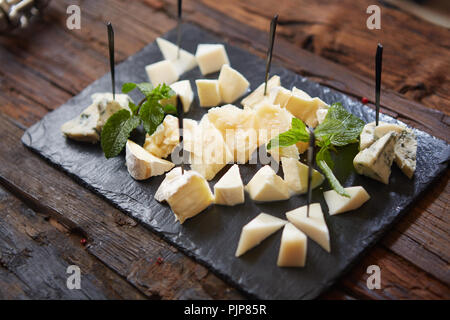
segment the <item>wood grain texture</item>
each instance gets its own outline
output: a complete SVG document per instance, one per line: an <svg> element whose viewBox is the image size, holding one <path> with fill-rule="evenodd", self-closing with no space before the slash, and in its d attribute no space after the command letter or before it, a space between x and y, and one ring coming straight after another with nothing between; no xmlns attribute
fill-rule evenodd
<svg viewBox="0 0 450 320"><path fill-rule="evenodd" d="M270 0L184 1L184 18L203 27L260 56L264 56L270 19L275 12L281 14L274 54L274 61L314 80L351 95L358 99L365 95L373 102L373 58L376 42L381 41L385 48L382 103L382 111L448 141L450 104L449 76L450 46L447 30L422 21L398 9L379 4L382 8L382 31L370 31L365 26L365 10L371 1L279 1L275 7ZM42 19L33 24L33 28L0 39L0 61L4 61L0 73L0 113L6 114L19 125L29 126L108 71L105 21L113 21L116 37L116 61L121 61L139 50L146 44L175 26L176 0L147 0L133 1L133 5L121 0L80 2L82 11L82 29L71 31L65 27L66 9L73 1L53 1ZM16 131L7 143L2 141L0 148L3 166L1 180L19 196L48 211L60 221L67 223L74 230L82 230L91 239L87 252L123 277L149 298L241 298L240 294L205 269L172 248L119 212L103 202L23 148L18 139L21 130L4 119ZM448 298L449 264L448 237L450 230L448 218L450 191L448 171L393 229L391 233L351 273L322 298ZM369 291L365 286L365 267L374 261L381 261L387 273L386 292ZM160 255L165 257L165 265L174 275L153 262ZM24 173L19 175L10 168L17 163ZM408 270L409 278L398 277L400 270ZM46 187L39 179L43 172L48 179ZM59 199L67 199L73 207L66 208ZM77 206L81 206L83 215L75 214ZM420 280L406 284L417 276ZM131 243L126 249L122 243ZM88 199L86 203L78 199Z"/></svg>

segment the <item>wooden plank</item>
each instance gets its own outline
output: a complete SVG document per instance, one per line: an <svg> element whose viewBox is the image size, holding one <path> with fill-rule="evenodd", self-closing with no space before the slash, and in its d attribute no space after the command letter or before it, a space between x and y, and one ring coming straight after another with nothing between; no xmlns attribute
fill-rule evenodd
<svg viewBox="0 0 450 320"><path fill-rule="evenodd" d="M73 234L68 236L67 230L60 225L56 227L47 221L48 217L40 215L28 207L22 202L0 187L0 299L141 299L145 297L125 280L87 253L80 244L80 237ZM69 276L66 269L70 265L76 265L81 269L80 289L68 289L66 283Z"/></svg>
<svg viewBox="0 0 450 320"><path fill-rule="evenodd" d="M87 190L81 188L63 173L52 168L20 144L20 136L24 132L0 115L0 133L3 138L0 142L0 150L10 150L0 153L0 161L3 165L0 169L0 181L22 197L40 209L38 210L52 216L88 238L89 244L86 249L96 257L129 281L146 295L152 298L214 298L218 299L243 298L237 291L231 288L207 270L182 254L123 214ZM358 289L358 295L367 298L376 298L373 292L367 289ZM423 281L434 281L428 275L422 272ZM358 288L364 288L365 279L358 279ZM17 161L21 161L20 172L16 168ZM163 264L157 263L159 257L163 258ZM417 271L409 276L415 278Z"/></svg>

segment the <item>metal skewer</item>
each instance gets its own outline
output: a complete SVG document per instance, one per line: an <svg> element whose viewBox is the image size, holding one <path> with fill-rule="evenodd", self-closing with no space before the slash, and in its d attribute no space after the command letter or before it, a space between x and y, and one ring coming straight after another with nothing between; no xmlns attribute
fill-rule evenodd
<svg viewBox="0 0 450 320"><path fill-rule="evenodd" d="M268 95L267 94L267 85L270 69L271 64L273 47L274 43L276 29L278 17L277 13L273 18L272 18L270 27L269 44L267 55L265 77L264 96Z"/></svg>
<svg viewBox="0 0 450 320"><path fill-rule="evenodd" d="M181 150L183 150L182 144L183 142L183 132L182 134L183 128L183 120L184 112L181 99L179 95L177 95L176 102L177 114L179 123L179 127L180 145ZM183 163L184 158L182 155L181 160L181 168L182 174L184 174L184 170Z"/></svg>
<svg viewBox="0 0 450 320"><path fill-rule="evenodd" d="M114 31L111 22L108 22L107 25L108 37L109 55L110 67L112 86L113 100L115 100L115 65L114 60L115 62L114 55Z"/></svg>
<svg viewBox="0 0 450 320"><path fill-rule="evenodd" d="M376 115L376 125L377 127L379 123L380 101L381 79L382 65L382 60L383 46L379 43L378 42L376 54L375 60L376 59L375 67L376 79L375 97Z"/></svg>
<svg viewBox="0 0 450 320"><path fill-rule="evenodd" d="M177 54L177 59L179 59L180 55L180 50L181 36L181 32L182 14L182 0L178 0L178 10L177 15L178 19L177 24L177 45L178 49Z"/></svg>
<svg viewBox="0 0 450 320"><path fill-rule="evenodd" d="M310 130L310 136L308 152L307 158L308 164L308 169L307 190L307 216L309 219L309 213L311 201L312 192L311 183L312 177L312 173L315 161L315 140L314 129L310 127L309 132Z"/></svg>

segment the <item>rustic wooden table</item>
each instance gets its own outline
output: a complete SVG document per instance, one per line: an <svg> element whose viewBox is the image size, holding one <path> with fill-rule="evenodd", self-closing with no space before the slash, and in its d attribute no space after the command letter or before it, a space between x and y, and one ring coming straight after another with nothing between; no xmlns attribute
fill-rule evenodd
<svg viewBox="0 0 450 320"><path fill-rule="evenodd" d="M104 1L76 1L81 7L81 30L68 30L66 26L66 8L75 1L53 1L43 17L26 30L7 36L0 36L0 264L0 299L62 299L66 298L173 299L240 299L246 297L199 264L184 255L22 146L20 138L24 130L108 71L105 21L111 20L115 27L118 62L135 53L158 36L175 27L176 0ZM366 9L373 1L239 0L184 1L184 19L216 33L231 43L264 57L267 40L267 31L270 19L276 13L280 14L274 61L314 80L360 99L366 97L373 102L373 56L376 43L381 41L384 46L382 111L449 142L450 106L450 43L449 30L418 19L396 8L377 2L382 8L382 30L367 30L366 25ZM448 170L391 230L352 270L320 298L329 299L449 299L450 222L448 213L450 194ZM82 269L82 290L66 289L66 267L73 263ZM367 267L374 264L381 267L382 285L381 290L369 290L366 285ZM79 243L82 238L88 239L86 246Z"/></svg>

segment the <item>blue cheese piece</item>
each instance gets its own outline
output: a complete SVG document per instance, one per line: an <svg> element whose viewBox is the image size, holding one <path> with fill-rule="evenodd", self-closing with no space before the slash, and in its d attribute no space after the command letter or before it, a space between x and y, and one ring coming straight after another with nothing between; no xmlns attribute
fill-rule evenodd
<svg viewBox="0 0 450 320"><path fill-rule="evenodd" d="M394 149L395 161L398 166L407 177L411 179L415 171L416 165L417 141L415 135L411 130L407 129L400 133L400 135Z"/></svg>
<svg viewBox="0 0 450 320"><path fill-rule="evenodd" d="M391 171L391 166L394 159L394 149L397 139L397 134L391 131L375 142L369 147L359 152L354 159L353 163L355 168L358 173L387 184L389 183L389 178Z"/></svg>
<svg viewBox="0 0 450 320"><path fill-rule="evenodd" d="M128 103L132 101L128 95L124 94L116 94L114 101L112 93L96 93L91 96L93 101L91 105L84 110L80 115L73 119L68 121L61 126L61 130L65 136L74 140L95 143L100 140L100 133L104 125L109 117L116 112L122 109L128 109Z"/></svg>

